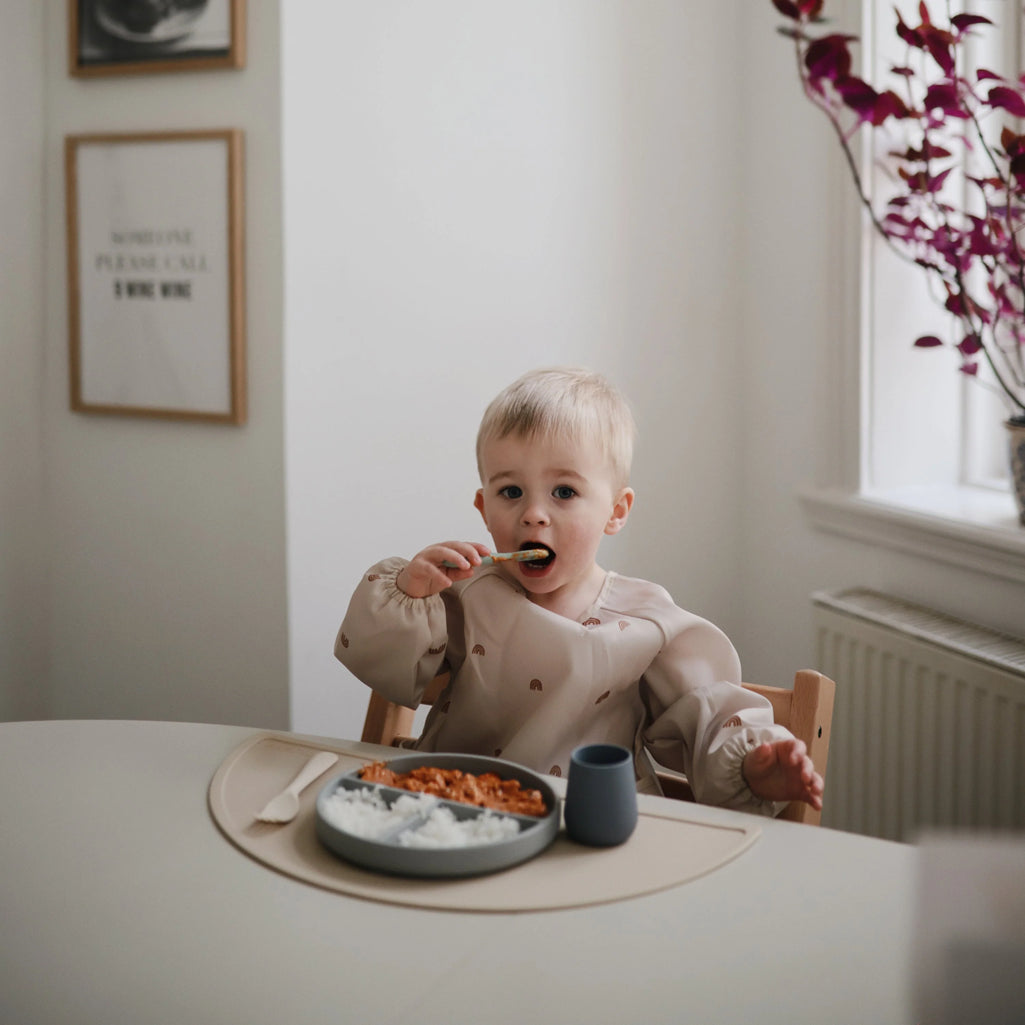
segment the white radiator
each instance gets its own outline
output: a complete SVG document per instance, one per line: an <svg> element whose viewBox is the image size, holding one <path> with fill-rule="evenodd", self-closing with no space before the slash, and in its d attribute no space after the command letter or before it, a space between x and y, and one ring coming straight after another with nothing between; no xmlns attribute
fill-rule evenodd
<svg viewBox="0 0 1025 1025"><path fill-rule="evenodd" d="M817 644L817 668L837 682L822 825L889 839L913 840L921 830L930 828L988 830L1025 829L1025 642L887 595L859 588L835 592L816 592L812 597Z"/></svg>

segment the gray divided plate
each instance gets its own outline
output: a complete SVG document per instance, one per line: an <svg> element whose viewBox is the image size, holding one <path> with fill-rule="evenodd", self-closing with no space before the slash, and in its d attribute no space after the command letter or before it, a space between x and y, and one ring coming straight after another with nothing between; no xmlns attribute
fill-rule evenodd
<svg viewBox="0 0 1025 1025"><path fill-rule="evenodd" d="M324 813L324 805L337 789L375 788L389 807L400 796L410 794L406 790L365 782L360 778L361 768L334 776L319 792L316 805L316 833L319 840L332 852L353 863L372 870L395 875L436 878L478 875L501 870L530 859L546 849L554 840L559 830L560 811L558 798L544 778L520 765L499 759L472 755L425 752L397 757L386 763L390 769L403 774L421 766L460 770L478 775L491 771L504 780L518 780L523 787L540 791L549 810L544 817L500 814L519 823L519 833L507 839L462 847L432 848L407 847L398 842L398 834L419 824L417 820L379 839L367 839L349 832L330 822ZM484 809L464 803L442 800L439 805L449 808L459 821L484 815Z"/></svg>

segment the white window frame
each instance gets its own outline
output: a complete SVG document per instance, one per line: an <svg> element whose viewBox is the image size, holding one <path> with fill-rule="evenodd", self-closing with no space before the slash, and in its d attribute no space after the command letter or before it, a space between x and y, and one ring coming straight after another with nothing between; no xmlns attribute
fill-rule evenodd
<svg viewBox="0 0 1025 1025"><path fill-rule="evenodd" d="M873 328L879 308L877 301L890 280L891 267L880 273L877 258L882 245L854 195L846 166L839 157L832 162L831 177L839 211L835 232L851 242L835 268L834 294L845 316L840 317L841 330L837 406L840 410L837 470L826 485L805 489L800 496L807 518L819 529L1025 584L1025 528L1019 526L1010 487L989 487L967 482L963 471L968 440L960 425L945 456L955 465L923 471L922 479L900 482L873 467L873 432L879 420L873 388ZM884 32L893 31L893 0L849 0L844 17L861 18L862 58L868 61L877 16ZM962 384L947 351L909 352L914 333L907 337L909 359L933 360L947 384L937 385L954 391L953 403ZM1006 4L1000 8L1021 18L1016 5ZM870 168L868 152L861 154L863 168ZM862 133L866 147L871 143L867 133ZM1018 55L1016 33L1013 58ZM925 278L913 267L909 273ZM962 416L966 412L962 394Z"/></svg>

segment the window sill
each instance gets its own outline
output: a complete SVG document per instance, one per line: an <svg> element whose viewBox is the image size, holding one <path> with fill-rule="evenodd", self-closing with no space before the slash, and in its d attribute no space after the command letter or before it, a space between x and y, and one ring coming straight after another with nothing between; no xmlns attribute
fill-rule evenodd
<svg viewBox="0 0 1025 1025"><path fill-rule="evenodd" d="M880 493L859 493L809 488L798 493L808 521L818 529L1009 580L1025 584L1025 527L1018 524L1012 496L970 488L922 488Z"/></svg>

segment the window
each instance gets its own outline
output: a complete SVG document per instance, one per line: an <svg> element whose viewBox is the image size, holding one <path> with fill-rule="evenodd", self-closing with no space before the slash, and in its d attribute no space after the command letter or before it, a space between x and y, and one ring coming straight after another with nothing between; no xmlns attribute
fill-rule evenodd
<svg viewBox="0 0 1025 1025"><path fill-rule="evenodd" d="M847 489L809 491L802 497L811 520L820 527L1025 583L1025 534L1018 525L1007 467L1006 410L981 369L977 380L958 373L957 357L950 348L916 349L911 343L924 333L950 339L954 325L920 269L897 257L864 217L863 222L859 302L861 325L860 358L849 360L859 379L846 384L861 391L846 420L859 439L857 457L847 460ZM904 46L897 36L894 0L862 0L862 75L877 85L886 81L888 68L906 61ZM991 48L978 59L998 72L1020 68L1022 19L1019 5L991 0L951 3L952 13L969 7L1000 25L979 33L981 42ZM886 176L870 146L885 151L885 142L862 131L862 167L866 188L888 196ZM897 0L896 7L909 25L919 24L918 0ZM950 176L945 187L952 190L964 186ZM946 5L933 2L938 20ZM849 179L836 184L850 193Z"/></svg>
<svg viewBox="0 0 1025 1025"><path fill-rule="evenodd" d="M868 406L864 490L883 492L907 489L984 487L997 492L1010 491L1003 421L1007 415L988 366L981 360L977 379L958 373L958 360L950 347L918 351L910 345L921 334L932 333L952 344L957 341L955 323L920 269L898 258L872 228L866 224L865 324L863 344L866 348ZM863 38L867 77L876 84L885 81L888 67L905 63L906 53L894 30L895 18L892 0L868 0ZM1005 45L1019 39L1020 12L1017 4L976 3L1001 27L981 31L973 42L978 65L1009 73L1017 67L1018 47ZM875 153L865 153L866 184L879 195L888 195L886 174L875 159L887 145L877 137ZM961 201L968 193L964 180L966 169L949 177L944 190ZM918 24L917 0L899 0L897 6L908 24ZM952 4L955 10L970 5Z"/></svg>

